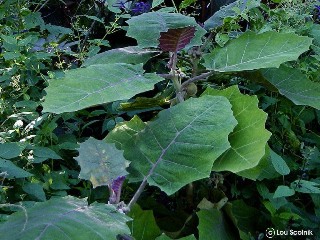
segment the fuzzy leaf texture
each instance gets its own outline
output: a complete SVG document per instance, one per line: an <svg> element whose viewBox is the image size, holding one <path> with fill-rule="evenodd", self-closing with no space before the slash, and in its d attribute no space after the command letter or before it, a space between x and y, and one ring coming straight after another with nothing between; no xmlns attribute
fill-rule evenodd
<svg viewBox="0 0 320 240"><path fill-rule="evenodd" d="M98 64L124 63L130 64L134 64L145 63L152 57L158 54L159 53L158 51L142 49L136 46L128 46L130 47L119 48L113 49L97 54L96 55L85 60L85 61L82 66L86 66Z"/></svg>
<svg viewBox="0 0 320 240"><path fill-rule="evenodd" d="M139 93L153 89L154 85L158 82L164 80L155 74L147 73L143 74L142 64L136 65L115 63L111 64L103 64L91 65L86 68L82 68L66 71L65 76L62 78L51 80L48 87L46 89L47 95L43 104L44 112L60 113L76 111L82 109L100 104L121 100L128 99Z"/></svg>
<svg viewBox="0 0 320 240"><path fill-rule="evenodd" d="M138 16L134 17L127 21L129 28L128 26L127 36L131 37L136 39L139 47L145 48L150 47L159 47L160 32L168 32L169 29L176 29L188 27L195 27L195 35L190 42L186 47L200 46L202 43L201 37L207 32L202 28L197 23L194 18L175 13L153 12L148 12L150 13L145 13Z"/></svg>
<svg viewBox="0 0 320 240"><path fill-rule="evenodd" d="M79 178L87 180L90 180L94 188L100 186L104 186L111 185L112 181L119 176L123 176L127 175L126 168L130 164L123 156L123 151L117 149L114 144L106 143L103 141L95 139L91 137L84 142L80 144L79 152L79 156L75 158L79 164L81 168Z"/></svg>
<svg viewBox="0 0 320 240"><path fill-rule="evenodd" d="M279 93L283 95L289 99L297 105L305 105L313 107L320 110L320 82L314 82L308 79L306 75L301 72L300 70L282 66L278 69L273 68L271 69L261 70L263 77L275 87L278 89Z"/></svg>
<svg viewBox="0 0 320 240"><path fill-rule="evenodd" d="M159 42L160 42L159 47L164 51L176 52L182 49L188 44L189 44L195 33L195 27L184 27L186 28L173 29L169 29L168 32L161 32Z"/></svg>
<svg viewBox="0 0 320 240"><path fill-rule="evenodd" d="M203 93L205 94L215 96L223 96L227 98L232 105L232 109L235 117L238 122L237 126L229 136L229 141L232 147L222 154L217 161L214 161L213 170L218 171L230 171L236 173L257 166L259 162L265 154L265 147L267 142L270 137L271 133L265 129L265 123L267 118L267 114L258 108L258 100L256 96L242 95L236 85L223 90L217 90L209 88Z"/></svg>
<svg viewBox="0 0 320 240"><path fill-rule="evenodd" d="M116 134L122 131L121 136L125 136L128 131L127 140L123 145L118 144L124 151L125 158L131 161L129 170L131 180L140 181L145 177L150 185L158 186L163 191L170 195L174 193L187 184L196 180L208 177L210 174L213 162L226 150L230 147L228 140L228 136L237 123L233 115L229 101L225 97L215 96L202 96L204 97L190 99L171 108L161 111L155 120L147 123L142 130L135 124L137 130L136 132L123 124L115 128L112 133L113 137L106 140L113 142L121 142L121 137L117 138Z"/></svg>
<svg viewBox="0 0 320 240"><path fill-rule="evenodd" d="M6 222L0 222L1 240L28 240L33 239L42 240L65 239L75 239L79 240L96 239L106 240L115 239L118 234L130 234L130 231L126 223L130 218L116 211L115 206L97 203L93 203L89 207L85 199L78 199L74 197L69 196L61 198L53 198L48 201L41 203L36 203L34 206L23 211L16 212L9 216Z"/></svg>
<svg viewBox="0 0 320 240"><path fill-rule="evenodd" d="M312 42L312 39L307 37L297 35L293 33L280 33L272 31L266 32L259 34L249 31L247 31L237 38L229 42L222 48L216 48L210 53L204 55L203 57L205 61L204 65L207 69L222 72L229 72L251 70L265 68L279 67L281 63L289 61L295 60L304 52L308 50Z"/></svg>

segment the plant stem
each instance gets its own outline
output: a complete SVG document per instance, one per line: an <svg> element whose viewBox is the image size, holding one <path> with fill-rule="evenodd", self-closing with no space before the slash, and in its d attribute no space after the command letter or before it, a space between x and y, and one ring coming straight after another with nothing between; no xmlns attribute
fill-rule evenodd
<svg viewBox="0 0 320 240"><path fill-rule="evenodd" d="M132 207L137 201L142 193L144 189L147 184L147 177L144 177L144 178L137 191L136 191L134 195L127 206L126 212L129 212Z"/></svg>
<svg viewBox="0 0 320 240"><path fill-rule="evenodd" d="M181 88L182 89L186 88L190 83L195 82L200 80L204 80L215 73L216 72L212 71L210 72L204 73L198 76L191 78L188 80L182 83Z"/></svg>

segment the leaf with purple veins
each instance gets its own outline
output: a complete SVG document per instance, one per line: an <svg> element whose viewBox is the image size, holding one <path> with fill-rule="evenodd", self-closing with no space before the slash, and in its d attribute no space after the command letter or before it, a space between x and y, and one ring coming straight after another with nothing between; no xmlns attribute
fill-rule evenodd
<svg viewBox="0 0 320 240"><path fill-rule="evenodd" d="M164 51L176 52L182 49L188 44L190 43L192 39L195 35L195 31L196 31L195 27L193 27L189 26L189 27L180 28L176 29L170 29L166 32L161 32L160 34L159 43L160 41L159 47Z"/></svg>

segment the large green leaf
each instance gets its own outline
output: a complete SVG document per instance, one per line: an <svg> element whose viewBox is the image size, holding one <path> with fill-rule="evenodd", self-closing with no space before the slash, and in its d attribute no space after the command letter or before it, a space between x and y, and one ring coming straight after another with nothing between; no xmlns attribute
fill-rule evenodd
<svg viewBox="0 0 320 240"><path fill-rule="evenodd" d="M232 109L235 117L238 122L237 126L229 136L229 140L231 147L219 157L217 161L214 162L213 166L213 170L220 171L227 170L235 173L247 169L255 167L259 162L265 153L265 146L271 134L265 129L265 125L267 114L258 108L258 100L256 96L242 95L236 85L223 90L219 90L208 88L203 95L222 96L227 97L232 105Z"/></svg>
<svg viewBox="0 0 320 240"><path fill-rule="evenodd" d="M212 53L206 54L204 56L204 66L208 69L220 72L230 72L266 68L279 67L281 63L297 59L302 53L308 50L312 42L312 39L307 37L297 35L293 33L281 33L270 31L259 34L249 31L247 31L238 38L231 41L222 48L215 48Z"/></svg>
<svg viewBox="0 0 320 240"><path fill-rule="evenodd" d="M80 144L79 152L79 156L75 158L78 162L81 168L79 178L90 180L94 188L98 186L107 185L111 184L113 180L120 176L124 176L127 175L126 168L130 164L123 156L123 151L117 149L114 144L99 140L92 138L90 138L84 142Z"/></svg>
<svg viewBox="0 0 320 240"><path fill-rule="evenodd" d="M87 66L97 64L102 64L121 63L136 64L143 63L147 62L150 58L158 54L160 52L152 50L142 49L136 46L131 46L129 47L119 48L110 50L96 55L85 60L85 61L82 66Z"/></svg>
<svg viewBox="0 0 320 240"><path fill-rule="evenodd" d="M141 92L153 89L154 84L163 80L155 74L143 74L142 64L137 65L123 64L103 64L91 65L86 68L81 68L67 71L65 77L53 80L49 83L49 87L46 88L47 95L43 104L44 112L48 112L59 113L76 111L87 107L119 100L128 99Z"/></svg>
<svg viewBox="0 0 320 240"><path fill-rule="evenodd" d="M266 145L265 155L263 156L258 165L253 168L248 169L238 172L237 171L237 175L254 180L273 179L279 177L280 175L275 169L272 162L272 157L276 157L278 158L277 154L273 152L272 156L271 156L270 152L272 151L268 145Z"/></svg>
<svg viewBox="0 0 320 240"><path fill-rule="evenodd" d="M24 211L20 211L10 215L7 221L0 223L1 240L28 240L32 239L43 240L70 239L84 240L91 239L107 240L116 239L117 234L130 234L130 230L125 223L131 219L129 217L117 212L115 206L97 203L93 203L89 207L85 199L79 199L69 196L62 198L54 198L42 203L37 203L32 207Z"/></svg>
<svg viewBox="0 0 320 240"><path fill-rule="evenodd" d="M149 184L157 186L162 190L168 194L172 194L185 185L193 181L204 178L209 176L213 163L225 150L229 148L228 135L236 125L236 121L233 116L230 103L225 97L215 96L204 96L197 99L190 99L171 108L160 112L155 120L147 123L145 128L132 135L131 139L123 146L124 152L124 156L132 162L129 169L130 175L139 172L140 176L134 176L134 180L141 180L145 177ZM119 129L115 128L115 134Z"/></svg>
<svg viewBox="0 0 320 240"><path fill-rule="evenodd" d="M261 70L263 77L275 87L279 90L279 93L283 95L289 99L293 102L298 105L307 105L315 108L320 110L320 83L313 82L307 78L305 74L301 73L299 69L295 69L284 66L282 66L278 69L273 68L271 69Z"/></svg>
<svg viewBox="0 0 320 240"><path fill-rule="evenodd" d="M154 239L160 235L161 233L160 229L157 225L153 215L153 211L151 210L142 210L139 205L135 204L131 209L129 213L129 216L134 220L128 223L131 231L131 235L137 240L147 240Z"/></svg>
<svg viewBox="0 0 320 240"><path fill-rule="evenodd" d="M127 36L132 37L136 39L139 47L158 47L159 44L160 32L166 32L170 29L174 29L194 26L196 29L195 37L191 41L186 47L198 46L202 44L201 37L207 32L202 28L197 23L194 18L175 13L155 12L148 12L150 13L145 13L138 16L134 17L127 21L129 25L127 33Z"/></svg>

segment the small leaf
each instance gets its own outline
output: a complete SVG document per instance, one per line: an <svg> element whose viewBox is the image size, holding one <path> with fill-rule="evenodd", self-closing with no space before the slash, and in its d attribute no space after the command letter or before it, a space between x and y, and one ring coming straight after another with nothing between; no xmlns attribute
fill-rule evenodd
<svg viewBox="0 0 320 240"><path fill-rule="evenodd" d="M130 222L129 221L128 225L131 231L132 235L135 239L143 240L147 240L154 239L160 235L161 233L160 229L157 225L153 215L153 211L151 210L142 210L139 205L135 204L131 209L128 215L134 220Z"/></svg>
<svg viewBox="0 0 320 240"><path fill-rule="evenodd" d="M273 196L273 198L287 197L292 196L295 194L295 191L287 186L279 185L281 186L278 186Z"/></svg>
<svg viewBox="0 0 320 240"><path fill-rule="evenodd" d="M0 158L0 172L5 172L9 175L5 177L10 179L15 178L22 178L32 176L32 174L28 172L17 166L9 160L3 159Z"/></svg>
<svg viewBox="0 0 320 240"><path fill-rule="evenodd" d="M229 240L233 240L238 239L237 234L233 231L234 227L232 223L222 211L214 208L214 204L205 199L203 199L198 207L201 210L197 214L199 221L198 229L199 233L199 240L218 240L222 239Z"/></svg>
<svg viewBox="0 0 320 240"><path fill-rule="evenodd" d="M270 150L270 155L272 163L275 169L279 174L284 175L288 175L290 173L290 169L286 163L281 156L280 156L274 152L275 151Z"/></svg>
<svg viewBox="0 0 320 240"><path fill-rule="evenodd" d="M297 105L307 105L315 108L320 110L320 83L309 80L306 75L302 73L299 69L290 68L285 66L280 66L280 69L274 69L276 68L263 70L261 72L264 78L280 91L278 92L283 95L289 99Z"/></svg>
<svg viewBox="0 0 320 240"><path fill-rule="evenodd" d="M280 33L272 31L259 34L249 31L247 31L238 38L228 42L223 48L215 48L212 53L204 54L203 58L205 60L204 65L207 69L222 72L228 72L250 70L265 68L279 67L281 63L289 61L296 60L303 52L308 51L313 39L306 37L297 35L293 33Z"/></svg>
<svg viewBox="0 0 320 240"><path fill-rule="evenodd" d="M130 220L130 218L116 211L115 206L98 203L94 203L88 206L86 199L79 199L69 196L62 198L53 198L42 203L37 203L32 207L28 209L14 213L8 217L7 221L0 223L1 240L11 240L15 239L24 240L37 239L42 240L65 239L75 239L79 240L96 239L106 240L115 239L118 234L130 234L129 229L125 223Z"/></svg>
<svg viewBox="0 0 320 240"><path fill-rule="evenodd" d="M293 182L292 182L290 186L293 189L297 192L305 193L309 193L320 194L320 184L315 182L303 180L297 180Z"/></svg>
<svg viewBox="0 0 320 240"><path fill-rule="evenodd" d="M129 164L123 156L123 151L116 149L115 145L110 143L105 143L104 141L93 139L95 138L89 138L88 140L80 144L79 152L79 156L75 158L78 162L81 168L79 178L90 180L94 188L98 186L106 186L111 184L113 180L120 176L124 176L128 174L125 169Z"/></svg>
<svg viewBox="0 0 320 240"><path fill-rule="evenodd" d="M1 143L0 146L0 158L9 159L17 157L20 155L22 150L20 145L17 143Z"/></svg>
<svg viewBox="0 0 320 240"><path fill-rule="evenodd" d="M195 27L186 27L184 28L174 29L170 29L166 32L161 32L159 42L160 42L159 47L164 51L176 52L182 49L188 44L189 44L195 33Z"/></svg>
<svg viewBox="0 0 320 240"><path fill-rule="evenodd" d="M46 147L36 147L34 148L33 149L33 162L36 163L40 163L48 159L63 159L51 149Z"/></svg>
<svg viewBox="0 0 320 240"><path fill-rule="evenodd" d="M57 79L51 80L48 87L46 89L47 95L43 104L44 112L60 113L76 111L87 107L119 100L128 99L141 92L152 90L155 84L163 79L154 74L143 74L142 65L118 64L100 64L96 65L91 65L86 68L82 68L66 71L65 77Z"/></svg>
<svg viewBox="0 0 320 240"><path fill-rule="evenodd" d="M46 198L45 193L41 184L35 183L27 183L22 187L25 192L31 195L37 199L38 200L42 201L46 201Z"/></svg>

